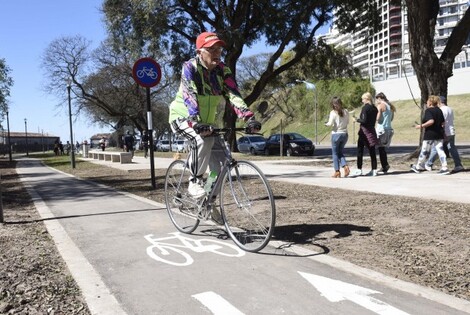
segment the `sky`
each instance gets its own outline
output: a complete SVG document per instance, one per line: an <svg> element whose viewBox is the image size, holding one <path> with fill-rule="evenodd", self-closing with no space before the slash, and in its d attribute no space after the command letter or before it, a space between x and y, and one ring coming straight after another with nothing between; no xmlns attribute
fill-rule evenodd
<svg viewBox="0 0 470 315"><path fill-rule="evenodd" d="M7 65L11 70L10 76L15 80L9 98L9 120L11 132L25 132L25 117L27 121L26 126L28 132L42 133L61 137L64 142L70 138L68 107L66 103L57 109L60 100L54 96L45 94L42 90L44 71L40 68L41 57L49 44L55 39L65 36L81 35L91 41L91 49L97 47L106 36L105 26L100 11L102 0L0 0L0 58L5 59ZM109 132L108 128L102 129L97 126L90 126L83 117L73 122L74 142L89 139L94 133ZM7 128L6 120L1 124ZM63 89L66 90L66 82Z"/></svg>
<svg viewBox="0 0 470 315"><path fill-rule="evenodd" d="M27 131L47 134L60 137L63 142L70 139L69 117L67 103L57 106L61 101L53 95L46 94L42 89L44 78L44 71L41 67L41 57L50 43L55 39L65 36L81 35L92 42L90 49L96 48L106 38L106 32L102 14L100 10L103 0L0 0L0 58L5 59L7 66L12 70L10 74L14 81L9 98L9 116L10 132L25 132L25 118ZM83 117L73 115L73 136L74 142L88 139L95 134L113 132L108 128L101 128L97 125L92 125ZM247 55L259 52L255 46L247 51ZM261 42L258 49L266 52L266 46ZM3 120L2 124L6 129L7 123ZM63 88L66 90L66 81Z"/></svg>

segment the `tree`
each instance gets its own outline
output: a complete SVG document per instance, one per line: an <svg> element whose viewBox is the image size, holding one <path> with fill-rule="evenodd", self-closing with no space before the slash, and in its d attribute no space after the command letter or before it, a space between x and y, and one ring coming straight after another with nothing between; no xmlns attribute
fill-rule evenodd
<svg viewBox="0 0 470 315"><path fill-rule="evenodd" d="M463 45L469 42L470 22L470 12L468 9L462 18L454 28L440 57L438 57L434 49L437 17L440 7L440 0L405 0L406 10L407 8L409 43L411 58L411 62L416 74L421 93L421 110L423 114L428 96L433 94L447 96L448 92L448 78L453 75L453 66L455 58L461 51ZM416 151L409 156L416 157L419 153L425 131L421 130L419 141L419 145Z"/></svg>
<svg viewBox="0 0 470 315"><path fill-rule="evenodd" d="M227 45L225 61L235 75L237 63L244 49L252 46L264 38L266 44L275 49L256 82L245 98L246 103L250 105L259 97L266 86L282 73L298 63L316 44L315 33L332 20L333 10L337 10L337 26L349 32L357 27L377 29L379 20L375 1L351 0L347 1L335 0L322 0L318 1L304 0L293 1L289 0L243 0L239 1L179 0L136 1L131 0L105 0L103 7L109 32L115 47L124 47L136 54L168 48L173 56L172 66L174 73L179 73L183 61L194 55L194 44L196 37L200 32L208 30L217 32ZM287 62L279 66L279 59L285 50L291 50L296 54ZM231 127L235 124L235 116L226 108L226 120ZM364 12L372 14L359 14L355 12Z"/></svg>
<svg viewBox="0 0 470 315"><path fill-rule="evenodd" d="M315 49L311 49L304 59L287 72L289 75L291 80L303 78L308 78L314 81L338 79L343 78L360 78L360 71L358 68L354 68L350 60L352 60L352 52L342 47L336 48L332 45L329 45L320 40ZM295 75L296 72L302 76Z"/></svg>
<svg viewBox="0 0 470 315"><path fill-rule="evenodd" d="M8 111L8 104L7 99L10 95L10 89L13 85L13 80L10 76L11 69L7 66L5 59L0 59L0 111L3 115L4 114Z"/></svg>
<svg viewBox="0 0 470 315"><path fill-rule="evenodd" d="M90 42L81 36L57 38L48 46L43 57L42 65L45 71L47 78L45 86L45 90L56 95L65 100L65 91L64 86L70 79L72 83L72 90L76 112L81 112L88 116L91 122L107 125L120 132L126 126L131 126L141 132L147 128L146 99L145 90L137 85L132 76L132 67L135 60L131 58L129 53L122 49L118 52L105 42L92 53L89 48ZM153 121L166 121L167 113L165 109L168 102L167 94L162 92L170 85L169 76L165 75L166 67L162 67L162 74L164 78L159 86L151 91ZM94 71L89 71L89 65L93 62L95 67Z"/></svg>
<svg viewBox="0 0 470 315"><path fill-rule="evenodd" d="M421 105L423 109L427 99L430 94L441 95L447 95L448 89L448 78L452 76L455 57L460 53L464 44L469 43L470 23L470 10L467 10L462 18L454 28L440 57L438 57L434 49L436 22L440 7L440 0L405 0L408 20L409 44L412 64L417 76L418 81L421 92Z"/></svg>

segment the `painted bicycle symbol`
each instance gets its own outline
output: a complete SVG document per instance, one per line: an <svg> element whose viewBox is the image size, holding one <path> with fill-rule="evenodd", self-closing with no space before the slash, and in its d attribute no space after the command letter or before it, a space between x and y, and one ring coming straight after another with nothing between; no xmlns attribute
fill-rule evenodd
<svg viewBox="0 0 470 315"><path fill-rule="evenodd" d="M149 77L154 80L157 79L158 75L158 73L152 68L143 67L143 68L137 71L136 74L138 78L142 78L145 76Z"/></svg>
<svg viewBox="0 0 470 315"><path fill-rule="evenodd" d="M191 250L197 253L209 252L229 257L240 257L245 255L245 252L238 248L237 246L220 241L209 239L194 239L184 236L179 232L168 233L173 236L159 238L155 238L153 234L149 234L143 237L153 244L147 248L147 253L151 258L161 262L176 266L186 266L191 265L194 261L190 254L181 249ZM166 242L174 240L181 242L180 244L172 242Z"/></svg>

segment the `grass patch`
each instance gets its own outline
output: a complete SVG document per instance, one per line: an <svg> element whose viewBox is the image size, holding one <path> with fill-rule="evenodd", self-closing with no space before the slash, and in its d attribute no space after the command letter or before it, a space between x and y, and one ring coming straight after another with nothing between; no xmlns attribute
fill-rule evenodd
<svg viewBox="0 0 470 315"><path fill-rule="evenodd" d="M419 144L419 130L413 128L415 121L420 122L421 112L418 99L418 107L412 99L393 102L397 110L394 121L392 123L395 132L392 143L407 144ZM281 125L281 120L285 132L297 132L314 141L315 139L315 117L313 112L307 117L300 117L292 118L288 120L282 112L278 111L268 121L264 123L262 131L266 138L273 133L277 133ZM448 103L454 112L454 123L456 131L456 139L457 143L470 142L470 128L466 127L470 119L470 94L448 96ZM327 117L320 117L320 114L317 118L318 141L322 144L330 144L330 129L324 126ZM357 141L358 124L353 122L352 114L348 129L349 137L348 144L351 145ZM356 109L354 115L359 116L360 109Z"/></svg>

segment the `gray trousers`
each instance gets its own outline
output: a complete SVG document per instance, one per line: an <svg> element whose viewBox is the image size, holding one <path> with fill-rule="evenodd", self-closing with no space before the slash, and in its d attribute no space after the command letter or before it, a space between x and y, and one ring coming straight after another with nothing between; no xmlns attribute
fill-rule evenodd
<svg viewBox="0 0 470 315"><path fill-rule="evenodd" d="M206 173L208 165L210 171L219 174L222 166L225 160L225 153L224 149L225 145L224 140L217 136L202 137L195 132L193 128L189 126L188 121L183 119L177 119L170 124L173 131L178 134L189 140L190 144L189 157L189 166L191 174L193 175L192 180L202 177Z"/></svg>

